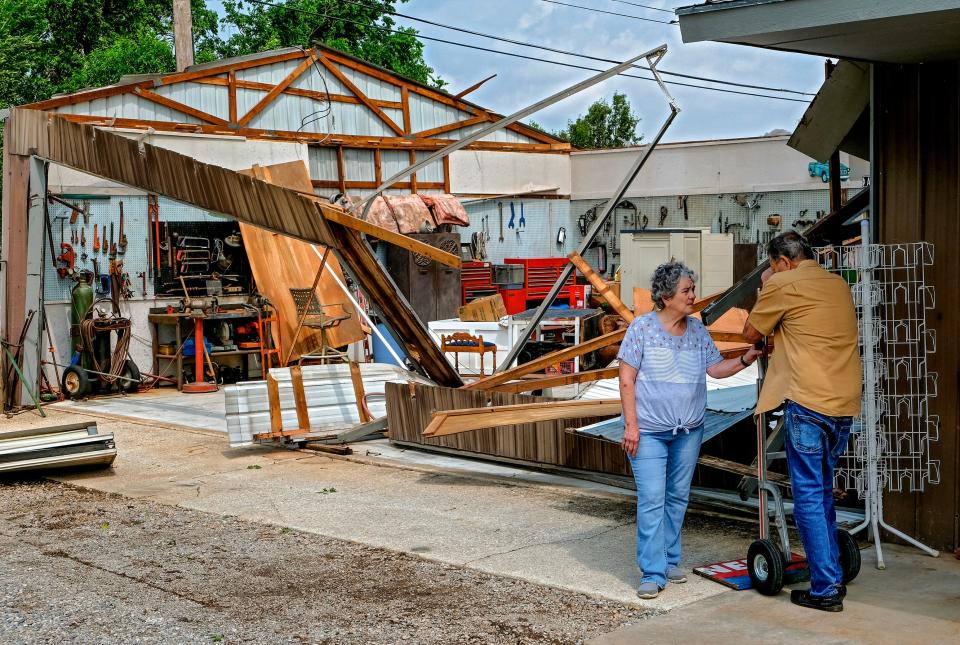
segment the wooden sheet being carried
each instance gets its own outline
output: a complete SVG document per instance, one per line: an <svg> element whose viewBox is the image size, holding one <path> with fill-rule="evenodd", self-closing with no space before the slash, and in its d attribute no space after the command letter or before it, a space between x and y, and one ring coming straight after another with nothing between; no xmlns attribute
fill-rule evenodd
<svg viewBox="0 0 960 645"><path fill-rule="evenodd" d="M260 292L274 303L280 312L282 320L281 330L284 355L288 352L298 324L296 308L289 288L309 289L314 282L321 258L312 250L312 244L240 222L240 228L250 266ZM343 292L333 279L331 271L343 282L343 275L339 263L333 254L329 254L321 279L315 291L318 302L324 305L335 305L324 310L334 316L347 312L351 316L327 330L327 342L333 346L341 346L364 339L366 333L356 312ZM307 192L313 191L308 172L303 162L298 161L262 167L258 166L240 172L276 185ZM321 348L320 331L304 327L300 332L290 360L295 360L301 355ZM318 246L318 250L323 254L323 247Z"/></svg>

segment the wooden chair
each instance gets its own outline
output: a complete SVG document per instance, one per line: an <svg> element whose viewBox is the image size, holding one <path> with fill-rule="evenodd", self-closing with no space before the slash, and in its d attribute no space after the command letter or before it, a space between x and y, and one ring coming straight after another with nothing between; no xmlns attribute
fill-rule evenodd
<svg viewBox="0 0 960 645"><path fill-rule="evenodd" d="M459 353L474 353L479 354L480 365L479 375L484 377L484 355L491 352L493 356L493 362L492 373L496 368L496 344L492 342L485 342L482 336L474 336L464 332L457 332L450 335L441 335L441 350L445 353L453 353L455 358L455 368L459 374Z"/></svg>

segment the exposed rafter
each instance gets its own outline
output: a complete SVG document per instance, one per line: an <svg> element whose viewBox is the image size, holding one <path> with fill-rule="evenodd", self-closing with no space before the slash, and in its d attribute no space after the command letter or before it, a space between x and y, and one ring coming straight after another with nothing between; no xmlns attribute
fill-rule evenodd
<svg viewBox="0 0 960 645"><path fill-rule="evenodd" d="M134 92L137 96L157 104L193 117L211 124L224 126L228 123L223 119L180 102L158 94L153 91L137 87Z"/></svg>
<svg viewBox="0 0 960 645"><path fill-rule="evenodd" d="M398 134L404 134L404 130L399 126L377 105L366 96L339 68L339 67L324 56L321 56L318 61L328 70L351 92L355 95L357 99L373 112L392 130Z"/></svg>
<svg viewBox="0 0 960 645"><path fill-rule="evenodd" d="M313 63L316 59L316 54L312 54L306 58L278 84L271 89L265 96L238 121L239 126L246 126L255 116L259 114L274 100L279 96L281 92L291 84L305 72Z"/></svg>

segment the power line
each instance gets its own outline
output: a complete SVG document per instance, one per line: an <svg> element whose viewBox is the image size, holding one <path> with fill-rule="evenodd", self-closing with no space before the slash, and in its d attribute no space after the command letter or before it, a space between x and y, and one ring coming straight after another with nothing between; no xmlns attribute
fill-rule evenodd
<svg viewBox="0 0 960 645"><path fill-rule="evenodd" d="M547 60L513 52L508 52L425 35L420 33L416 33L417 38L500 55L587 71L599 72L604 70L566 62ZM318 17L328 18L390 33L410 33L405 31L353 20L339 16L271 3L264 0L248 0L249 2ZM748 96L794 102L808 103L808 100L787 97L692 84L676 81L669 81L670 85ZM619 76L655 82L655 78L623 73ZM724 83L722 80L713 82Z"/></svg>
<svg viewBox="0 0 960 645"><path fill-rule="evenodd" d="M341 0L347 4L351 4L368 8L377 8L390 15L459 32L482 37L520 46L601 62L617 64L621 61L568 51L543 45L539 45L442 23L419 17L388 10L355 0ZM814 94L795 90L743 83L738 82L686 74L664 70L657 70L663 75L722 84L750 89L788 93L806 96L813 96ZM649 71L651 68L641 65L633 65L634 68Z"/></svg>
<svg viewBox="0 0 960 645"><path fill-rule="evenodd" d="M540 0L547 3L569 7L626 18L669 25L676 25L678 24L676 20L670 21L666 21L615 12L578 5L557 1L559 0Z"/></svg>
<svg viewBox="0 0 960 645"><path fill-rule="evenodd" d="M671 14L671 15L675 14L673 10L632 2L625 0L611 0L611 1L638 7L656 11L659 11Z"/></svg>

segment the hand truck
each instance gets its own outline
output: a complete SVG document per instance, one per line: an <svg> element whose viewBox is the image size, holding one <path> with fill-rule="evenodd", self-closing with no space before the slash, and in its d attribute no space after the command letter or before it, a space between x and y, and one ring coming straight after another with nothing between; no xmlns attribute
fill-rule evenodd
<svg viewBox="0 0 960 645"><path fill-rule="evenodd" d="M773 438L767 436L767 414L756 415L757 463L757 488L760 522L760 538L750 545L747 556L747 566L752 588L765 595L777 595L785 585L809 580L809 568L795 566L806 562L805 558L794 558L791 548L784 501L778 485L767 478L768 460L785 459L785 453ZM847 584L858 576L861 566L859 547L854 537L846 530L838 529L837 536L840 563L843 573L843 584ZM764 338L757 346L765 351L758 360L758 396L765 375L767 364L767 342ZM771 435L785 437L785 416L781 416ZM770 525L771 514L779 543L770 538Z"/></svg>

